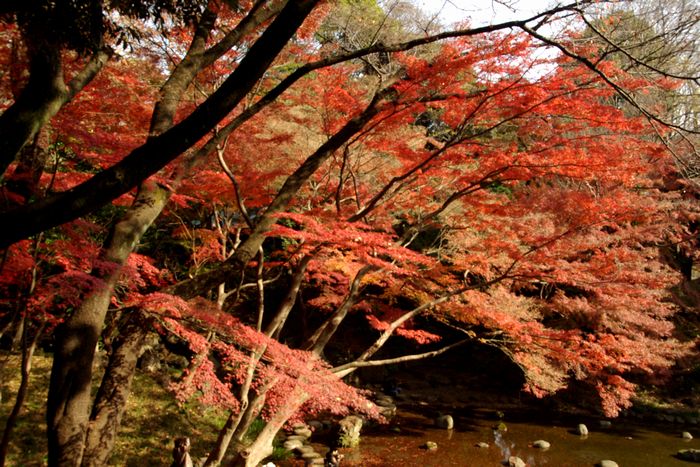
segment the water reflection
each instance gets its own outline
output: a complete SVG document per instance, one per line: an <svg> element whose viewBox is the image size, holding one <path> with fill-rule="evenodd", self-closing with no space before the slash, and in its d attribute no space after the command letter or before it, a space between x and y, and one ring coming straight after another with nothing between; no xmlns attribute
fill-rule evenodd
<svg viewBox="0 0 700 467"><path fill-rule="evenodd" d="M511 449L515 447L515 443L513 443L509 446L507 441L504 439L502 430L493 430L494 438L494 444L501 450L502 458L502 462L507 462L511 455Z"/></svg>

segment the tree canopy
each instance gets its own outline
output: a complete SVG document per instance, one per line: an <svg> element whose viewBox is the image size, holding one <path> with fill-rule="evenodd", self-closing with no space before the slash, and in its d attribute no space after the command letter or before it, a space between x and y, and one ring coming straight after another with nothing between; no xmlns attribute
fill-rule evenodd
<svg viewBox="0 0 700 467"><path fill-rule="evenodd" d="M662 381L698 351L675 318L692 312L698 237L697 144L697 64L691 48L698 31L697 5L679 1L663 13L650 2L578 2L552 7L524 19L477 27L440 25L407 2L339 1L254 1L22 2L2 6L0 153L3 173L0 245L5 250L0 271L2 339L19 342L29 359L35 346L46 342L54 358L47 408L48 457L50 465L104 465L110 457L139 357L152 339L178 348L189 364L168 386L179 403L196 396L230 414L205 465L219 465L230 446L238 465L256 465L270 453L273 436L285 423L315 414L359 412L381 419L377 407L341 379L358 369L427 358L470 343L498 349L523 371L525 390L541 398L574 386L587 394L607 416L629 406L637 384ZM252 421L261 415L268 424L250 445L239 444ZM397 356L381 353L390 338L417 350ZM97 348L106 353L110 363L99 379L92 373ZM362 338L348 346L343 328L349 321L363 328ZM338 346L353 349L341 360L333 356Z"/></svg>

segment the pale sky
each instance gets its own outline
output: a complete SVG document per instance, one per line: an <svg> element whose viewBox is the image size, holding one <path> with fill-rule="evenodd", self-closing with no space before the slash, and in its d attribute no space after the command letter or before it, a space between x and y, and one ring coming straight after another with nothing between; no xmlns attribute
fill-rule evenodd
<svg viewBox="0 0 700 467"><path fill-rule="evenodd" d="M508 0L507 2L514 8L510 9L502 5L503 1L499 3L493 0L415 0L416 4L428 13L435 13L440 12L440 18L446 25L461 21L467 17L471 18L471 26L478 26L506 21L514 19L521 19L546 9L551 4L553 0Z"/></svg>

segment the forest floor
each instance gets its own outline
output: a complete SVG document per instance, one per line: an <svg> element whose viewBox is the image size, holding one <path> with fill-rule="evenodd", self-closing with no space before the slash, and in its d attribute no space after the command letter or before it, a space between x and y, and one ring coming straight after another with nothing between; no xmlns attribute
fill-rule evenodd
<svg viewBox="0 0 700 467"><path fill-rule="evenodd" d="M179 406L169 392L150 375L138 371L133 384L133 389L110 464L120 466L169 465L172 461L173 439L186 435L192 439L192 457L202 457L216 440L219 428L224 424L227 416L220 411L194 402ZM36 467L46 465L45 409L52 359L38 352L34 357L28 397L13 435L6 466ZM20 356L3 353L0 357L0 389L2 396L0 407L0 427L4 428L7 417L12 409L19 383Z"/></svg>

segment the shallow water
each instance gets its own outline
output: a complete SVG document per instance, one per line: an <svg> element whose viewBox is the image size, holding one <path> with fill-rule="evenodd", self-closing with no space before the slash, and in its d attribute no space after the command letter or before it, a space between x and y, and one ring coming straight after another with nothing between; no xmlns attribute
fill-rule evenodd
<svg viewBox="0 0 700 467"><path fill-rule="evenodd" d="M506 413L505 421L508 432L495 432L493 426L499 422L475 415L455 417L455 430L448 431L434 428L431 419L417 414L402 412L388 425L365 430L360 447L352 449L342 449L345 458L342 466L426 466L498 466L511 455L519 456L530 466L574 467L583 466L592 466L604 459L614 460L622 467L666 467L695 465L672 457L678 450L691 448L700 449L700 439L686 441L680 438L681 431L689 431L694 435L700 435L700 430L672 426L648 429L640 426L614 421L612 428L600 428L597 421L585 421L591 433L584 439L573 432L578 421L546 424L524 420L510 421ZM551 447L544 452L530 446L532 441L543 439L551 443ZM419 447L427 441L435 441L438 445L437 451L429 452ZM481 441L489 443L489 448L479 448L474 445ZM318 452L326 452L319 447Z"/></svg>

